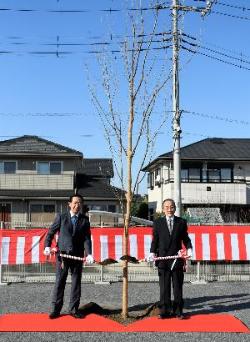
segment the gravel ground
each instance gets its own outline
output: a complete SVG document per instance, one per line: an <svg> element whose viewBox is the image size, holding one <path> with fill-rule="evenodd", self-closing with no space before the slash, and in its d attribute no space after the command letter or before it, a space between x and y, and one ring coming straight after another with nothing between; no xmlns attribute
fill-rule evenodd
<svg viewBox="0 0 250 342"><path fill-rule="evenodd" d="M226 283L216 282L204 284L195 284L185 283L184 287L185 307L185 312L192 313L226 313L234 315L241 320L246 325L250 328L250 286L248 282L228 282ZM67 341L83 341L87 339L91 342L98 341L148 341L191 341L249 341L249 334L222 333L1 333L0 338L1 342L8 341L58 341L62 342ZM15 283L4 286L0 286L0 314L19 312L50 312L50 302L53 284L35 283ZM103 307L111 307L110 303L112 303L112 308L120 308L121 304L121 297L122 283L115 283L108 285L82 284L82 294L81 305L85 304L89 302L94 302ZM135 313L139 306L145 304L149 305L158 301L159 297L159 289L157 283L129 283L129 303L130 311ZM65 295L65 302L62 313L67 311L67 306L69 298L70 284L67 284Z"/></svg>

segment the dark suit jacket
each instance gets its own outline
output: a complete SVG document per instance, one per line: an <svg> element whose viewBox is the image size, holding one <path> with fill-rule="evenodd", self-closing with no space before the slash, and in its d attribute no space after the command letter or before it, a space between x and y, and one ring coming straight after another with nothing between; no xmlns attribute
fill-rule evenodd
<svg viewBox="0 0 250 342"><path fill-rule="evenodd" d="M50 247L55 234L59 231L59 235L57 245L60 252L62 252L73 255L82 257L85 255L92 254L91 237L90 229L90 225L88 217L82 214L79 214L77 224L74 231L71 221L71 217L69 212L62 214L58 214L55 219L49 230L45 239L45 247Z"/></svg>
<svg viewBox="0 0 250 342"><path fill-rule="evenodd" d="M173 230L171 236L170 235L166 219L165 216L155 220L153 228L153 238L151 246L150 252L154 253L158 256L170 256L177 255L178 251L182 249L182 242L186 248L192 248L192 244L187 232L187 224L186 220L176 216L174 216L173 226ZM156 264L159 268L170 269L172 264L173 260L157 261ZM183 267L184 263L183 259L177 259L175 266L175 268L179 268Z"/></svg>

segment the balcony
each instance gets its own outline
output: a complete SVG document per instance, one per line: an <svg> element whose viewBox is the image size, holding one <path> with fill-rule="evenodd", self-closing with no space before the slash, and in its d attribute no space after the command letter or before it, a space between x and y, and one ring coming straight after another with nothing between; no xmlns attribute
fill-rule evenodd
<svg viewBox="0 0 250 342"><path fill-rule="evenodd" d="M51 175L29 174L20 174L0 174L0 190L47 190L45 189L54 190L72 190L74 186L74 173L68 174Z"/></svg>
<svg viewBox="0 0 250 342"><path fill-rule="evenodd" d="M182 183L182 199L183 203L199 203L222 204L247 204L247 189L246 184L238 183Z"/></svg>
<svg viewBox="0 0 250 342"><path fill-rule="evenodd" d="M185 204L235 204L241 205L247 204L247 193L248 191L246 183L181 183L181 191L182 203ZM169 183L164 186L164 194L168 194L168 197L174 196L174 183Z"/></svg>

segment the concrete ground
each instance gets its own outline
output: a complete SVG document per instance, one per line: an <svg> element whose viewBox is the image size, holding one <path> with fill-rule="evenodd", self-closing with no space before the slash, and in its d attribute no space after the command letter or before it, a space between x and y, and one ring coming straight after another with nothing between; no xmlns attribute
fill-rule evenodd
<svg viewBox="0 0 250 342"><path fill-rule="evenodd" d="M250 328L250 287L249 282L213 282L205 284L198 284L184 283L185 312L191 313L226 313L234 315ZM168 341L200 341L204 342L209 341L249 341L250 334L222 333L67 333L1 333L0 338L1 342L10 341L58 341L62 342L75 341L110 341L114 342L119 341ZM49 312L51 295L53 284L43 283L14 283L12 284L0 286L0 314L19 312ZM121 308L121 300L122 282L106 285L82 284L82 294L81 305L91 302L94 302L101 306ZM145 304L151 304L157 302L159 298L159 292L158 283L129 283L129 306L131 311L136 311L138 306ZM67 284L65 295L65 303L62 312L67 312L67 306L69 298L70 288L70 284Z"/></svg>

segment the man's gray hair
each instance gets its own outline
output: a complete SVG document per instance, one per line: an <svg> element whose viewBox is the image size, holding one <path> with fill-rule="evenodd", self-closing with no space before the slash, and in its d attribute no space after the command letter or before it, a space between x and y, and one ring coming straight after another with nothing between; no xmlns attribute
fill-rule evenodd
<svg viewBox="0 0 250 342"><path fill-rule="evenodd" d="M162 207L163 207L165 202L170 201L168 202L172 202L172 203L176 209L175 201L173 199L169 198L165 199L164 200L162 203Z"/></svg>

